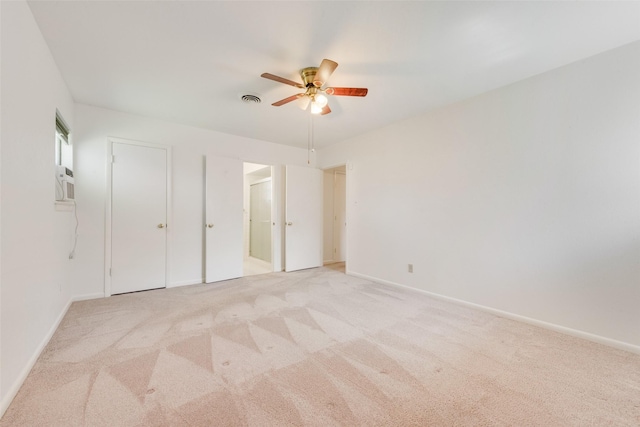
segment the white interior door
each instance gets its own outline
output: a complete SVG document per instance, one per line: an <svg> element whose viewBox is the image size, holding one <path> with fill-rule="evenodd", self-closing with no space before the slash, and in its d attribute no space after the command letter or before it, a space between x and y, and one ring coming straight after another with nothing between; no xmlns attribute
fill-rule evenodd
<svg viewBox="0 0 640 427"><path fill-rule="evenodd" d="M285 270L288 272L322 266L323 255L323 172L318 169L295 166L286 166L285 187L286 194L285 199Z"/></svg>
<svg viewBox="0 0 640 427"><path fill-rule="evenodd" d="M236 159L212 156L206 156L206 216L205 231L206 235L205 262L205 279L207 283L241 277L243 273L243 166L241 161Z"/></svg>
<svg viewBox="0 0 640 427"><path fill-rule="evenodd" d="M272 167L272 202L271 207L272 229L272 247L271 254L273 271L283 271L284 249L284 205L283 198L285 195L284 187L285 183L284 176L284 166Z"/></svg>
<svg viewBox="0 0 640 427"><path fill-rule="evenodd" d="M334 233L334 237L333 241L335 246L334 255L334 261L338 262L345 261L346 257L346 175L342 173L334 173L334 225L333 229Z"/></svg>
<svg viewBox="0 0 640 427"><path fill-rule="evenodd" d="M114 294L166 287L167 245L167 221L168 193L167 185L168 155L167 148L112 142L111 195L111 245L110 294Z"/></svg>

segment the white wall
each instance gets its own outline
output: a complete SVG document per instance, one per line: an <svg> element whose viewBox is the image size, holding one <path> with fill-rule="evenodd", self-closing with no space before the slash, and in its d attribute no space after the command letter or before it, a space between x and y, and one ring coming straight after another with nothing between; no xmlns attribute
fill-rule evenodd
<svg viewBox="0 0 640 427"><path fill-rule="evenodd" d="M173 224L169 224L171 245L170 274L170 287L202 282L202 243L204 229L203 208L203 156L210 155L238 158L244 161L276 165L286 164L305 165L307 154L305 150L167 122L85 105L76 104L76 133L75 142L76 168L75 172L78 209L80 221L76 268L73 274L77 294L102 293L104 284L105 204L106 196L107 136L168 145L173 147L172 179L173 183Z"/></svg>
<svg viewBox="0 0 640 427"><path fill-rule="evenodd" d="M2 334L1 330L2 318L2 263L1 249L2 235L2 199L1 195L2 181L2 126L2 103L0 102L0 403L0 419L5 410L5 396L2 392ZM0 4L0 47L2 44L2 33L1 29L2 17L2 8ZM0 65L0 82L2 82L2 68ZM1 100L2 87L0 83L0 100ZM0 58L0 64L2 62Z"/></svg>
<svg viewBox="0 0 640 427"><path fill-rule="evenodd" d="M369 133L319 151L320 167L349 162L353 167L348 188L348 268L351 272L409 286L640 347L640 78L640 41L450 106ZM414 274L407 273L407 263L414 264Z"/></svg>
<svg viewBox="0 0 640 427"><path fill-rule="evenodd" d="M12 2L0 2L2 50L1 55L1 181L1 221L0 258L2 262L0 297L0 335L2 344L0 356L0 415L4 412L65 310L73 294L69 279L70 265L76 261L67 259L71 250L73 212L56 210L54 173L55 157L55 116L57 108L70 126L73 135L75 130L73 102L29 9L24 1Z"/></svg>

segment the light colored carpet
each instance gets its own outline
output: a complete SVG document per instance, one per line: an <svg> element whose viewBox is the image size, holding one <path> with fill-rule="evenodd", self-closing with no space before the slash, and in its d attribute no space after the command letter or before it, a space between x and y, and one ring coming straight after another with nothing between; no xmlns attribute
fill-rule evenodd
<svg viewBox="0 0 640 427"><path fill-rule="evenodd" d="M260 259L252 257L248 257L243 260L243 276L248 276L260 274L264 274L269 273L273 271L271 264Z"/></svg>
<svg viewBox="0 0 640 427"><path fill-rule="evenodd" d="M345 271L346 267L345 262L330 262L326 264L324 264L324 267L335 271L345 273Z"/></svg>
<svg viewBox="0 0 640 427"><path fill-rule="evenodd" d="M558 426L640 426L640 356L433 299L422 294L351 277L331 268L324 267L295 273L274 273L219 283L145 292L74 303L4 417L0 426L295 426L302 425L325 426L448 426L473 425Z"/></svg>

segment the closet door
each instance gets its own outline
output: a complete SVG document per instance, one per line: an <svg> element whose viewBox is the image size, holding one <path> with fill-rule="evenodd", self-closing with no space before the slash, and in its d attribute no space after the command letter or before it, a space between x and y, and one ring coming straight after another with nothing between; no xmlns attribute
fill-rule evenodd
<svg viewBox="0 0 640 427"><path fill-rule="evenodd" d="M110 261L108 275L110 279L110 289L106 289L108 294L117 294L166 287L167 275L167 228L168 198L168 149L164 147L130 143L112 142L110 217Z"/></svg>
<svg viewBox="0 0 640 427"><path fill-rule="evenodd" d="M241 277L243 272L243 169L241 160L236 159L212 156L206 156L206 173L205 232L205 279L207 283Z"/></svg>

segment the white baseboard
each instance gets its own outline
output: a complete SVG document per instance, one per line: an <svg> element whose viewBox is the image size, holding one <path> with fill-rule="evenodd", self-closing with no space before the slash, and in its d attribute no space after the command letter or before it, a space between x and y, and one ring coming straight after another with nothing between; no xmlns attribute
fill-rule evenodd
<svg viewBox="0 0 640 427"><path fill-rule="evenodd" d="M88 300L103 298L105 297L104 293L93 293L89 294L86 294L74 297L71 298L71 302L81 301Z"/></svg>
<svg viewBox="0 0 640 427"><path fill-rule="evenodd" d="M71 297L68 301L46 335L40 343L14 383L9 389L4 397L0 402L0 418L2 417L15 397L46 346L59 326L62 320L68 311L73 302L101 298L105 297L103 293L92 293Z"/></svg>
<svg viewBox="0 0 640 427"><path fill-rule="evenodd" d="M40 343L29 360L20 373L20 374L8 391L0 402L0 418L2 417L17 394L44 349L57 329L75 298L70 298L53 324L46 335Z"/></svg>
<svg viewBox="0 0 640 427"><path fill-rule="evenodd" d="M498 316L544 328L550 330L590 341L633 353L640 354L640 346L635 345L582 331L512 313L482 305L450 297L424 290L397 283L373 277L352 271L348 271L346 274L380 283L412 290L429 295L429 296L456 304L477 309L494 314Z"/></svg>
<svg viewBox="0 0 640 427"><path fill-rule="evenodd" d="M204 283L204 279L202 278L196 278L198 279L187 280L185 281L173 282L168 285L167 288L171 288L185 286L200 284Z"/></svg>

